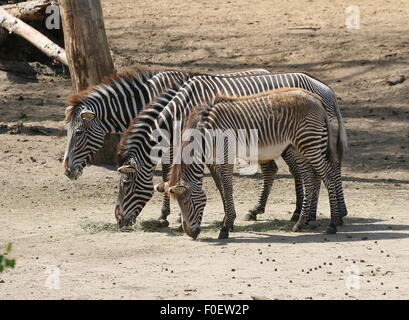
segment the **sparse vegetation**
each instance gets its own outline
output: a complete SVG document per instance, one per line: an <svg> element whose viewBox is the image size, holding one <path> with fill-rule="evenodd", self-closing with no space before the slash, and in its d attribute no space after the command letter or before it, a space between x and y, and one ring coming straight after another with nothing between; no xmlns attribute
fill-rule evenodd
<svg viewBox="0 0 409 320"><path fill-rule="evenodd" d="M5 245L4 252L0 254L0 272L2 272L8 268L14 268L15 266L15 259L11 259L7 258L9 253L11 252L12 247L11 243L9 243Z"/></svg>

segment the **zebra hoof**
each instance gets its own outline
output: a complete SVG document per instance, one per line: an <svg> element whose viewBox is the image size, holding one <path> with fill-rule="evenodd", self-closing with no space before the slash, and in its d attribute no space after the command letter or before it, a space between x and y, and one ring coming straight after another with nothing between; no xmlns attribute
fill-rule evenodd
<svg viewBox="0 0 409 320"><path fill-rule="evenodd" d="M182 225L178 225L180 226L175 230L178 232L182 232L183 234L184 231Z"/></svg>
<svg viewBox="0 0 409 320"><path fill-rule="evenodd" d="M295 212L294 212L290 220L292 222L297 222L299 220L300 214L301 213Z"/></svg>
<svg viewBox="0 0 409 320"><path fill-rule="evenodd" d="M296 223L293 227L292 231L295 232L301 232L302 230L302 224L300 223Z"/></svg>
<svg viewBox="0 0 409 320"><path fill-rule="evenodd" d="M335 234L337 233L337 229L335 225L331 224L330 224L327 229L326 232L326 234Z"/></svg>
<svg viewBox="0 0 409 320"><path fill-rule="evenodd" d="M256 206L257 207L253 207L255 208L249 210L249 214L255 215L259 214L263 214L264 213L264 209L261 209Z"/></svg>
<svg viewBox="0 0 409 320"><path fill-rule="evenodd" d="M229 236L229 231L224 229L221 229L219 234L218 239L227 239Z"/></svg>
<svg viewBox="0 0 409 320"><path fill-rule="evenodd" d="M169 222L165 219L160 219L158 220L160 227L164 228L162 227L167 227L169 226Z"/></svg>
<svg viewBox="0 0 409 320"><path fill-rule="evenodd" d="M245 221L257 221L257 216L255 214L249 213L245 215L243 219Z"/></svg>
<svg viewBox="0 0 409 320"><path fill-rule="evenodd" d="M338 218L335 223L336 226L343 226L344 224L344 222L342 218Z"/></svg>

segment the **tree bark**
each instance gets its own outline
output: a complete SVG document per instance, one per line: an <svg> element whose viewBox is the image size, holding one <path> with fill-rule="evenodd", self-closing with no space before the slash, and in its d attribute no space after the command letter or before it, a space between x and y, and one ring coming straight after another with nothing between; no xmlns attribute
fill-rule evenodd
<svg viewBox="0 0 409 320"><path fill-rule="evenodd" d="M111 75L114 71L114 67L108 44L104 26L102 8L99 0L59 0L60 9L64 34L65 45L73 87L78 92L92 85L100 83L105 76ZM102 150L96 153L93 164L113 164L115 161L114 156L117 142L119 141L119 137L106 137L104 146Z"/></svg>
<svg viewBox="0 0 409 320"><path fill-rule="evenodd" d="M0 26L4 28L10 32L10 33L14 33L26 39L44 53L50 57L68 66L67 56L65 50L60 47L53 42L42 34L30 26L19 19L12 16L7 11L0 7Z"/></svg>
<svg viewBox="0 0 409 320"><path fill-rule="evenodd" d="M0 45L6 40L8 36L8 32L3 28L0 28Z"/></svg>
<svg viewBox="0 0 409 320"><path fill-rule="evenodd" d="M46 13L45 11L47 7L52 4L57 3L57 1L45 0L35 0L33 1L21 2L21 3L5 5L1 6L1 8L5 9L9 14L15 17L24 21L42 21L46 19Z"/></svg>

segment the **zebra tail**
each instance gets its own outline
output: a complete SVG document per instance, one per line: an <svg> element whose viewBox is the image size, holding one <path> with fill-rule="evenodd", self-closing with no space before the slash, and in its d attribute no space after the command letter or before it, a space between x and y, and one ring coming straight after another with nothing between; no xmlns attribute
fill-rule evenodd
<svg viewBox="0 0 409 320"><path fill-rule="evenodd" d="M335 127L332 125L326 112L324 112L323 115L325 121L327 133L327 158L331 161L335 161L339 162L342 157L342 153L341 155L340 150L338 147L338 142L340 139L339 134L340 136L340 132L338 128L338 132Z"/></svg>
<svg viewBox="0 0 409 320"><path fill-rule="evenodd" d="M343 119L337 102L336 102L335 106L335 110L338 123L337 145L336 147L337 149L337 159L340 163L341 162L347 150L347 137Z"/></svg>

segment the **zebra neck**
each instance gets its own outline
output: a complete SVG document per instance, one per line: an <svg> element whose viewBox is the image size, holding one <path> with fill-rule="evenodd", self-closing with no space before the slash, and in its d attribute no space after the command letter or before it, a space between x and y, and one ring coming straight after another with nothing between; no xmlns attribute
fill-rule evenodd
<svg viewBox="0 0 409 320"><path fill-rule="evenodd" d="M104 85L97 88L88 98L87 108L94 112L101 121L102 126L107 133L122 133L128 128L132 121L145 106L150 104L163 94L167 89L176 85L182 85L188 76L186 73L175 71L149 71L137 74L133 76L124 77L113 80L109 85Z"/></svg>

